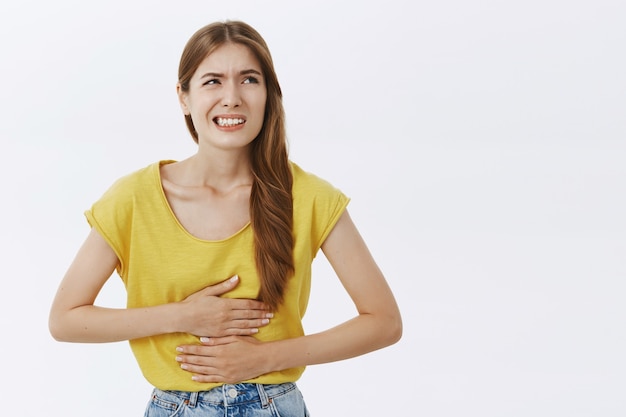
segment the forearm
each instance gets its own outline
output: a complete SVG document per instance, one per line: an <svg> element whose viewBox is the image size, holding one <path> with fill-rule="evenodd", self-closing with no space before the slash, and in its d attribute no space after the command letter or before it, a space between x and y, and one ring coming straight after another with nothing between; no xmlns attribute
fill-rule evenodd
<svg viewBox="0 0 626 417"><path fill-rule="evenodd" d="M324 332L269 344L268 349L276 351L270 354L274 370L331 362L351 358L385 347L398 341L402 333L402 322L400 312L391 290L346 210L340 218L323 244L322 249L354 303L359 315L353 319Z"/></svg>
<svg viewBox="0 0 626 417"><path fill-rule="evenodd" d="M49 325L52 336L58 341L95 343L114 342L134 339L179 331L178 324L179 309L177 302L158 306L142 308L122 309L105 308L92 305L79 306L63 312L58 312L51 316Z"/></svg>
<svg viewBox="0 0 626 417"><path fill-rule="evenodd" d="M264 347L269 352L265 355L268 359L269 371L273 371L296 367L332 362L347 359L368 353L390 345L400 340L402 329L400 315L391 315L387 317L382 317L370 314L361 314L356 317L331 329L318 333L301 337L267 343Z"/></svg>
<svg viewBox="0 0 626 417"><path fill-rule="evenodd" d="M220 338L201 338L201 345L183 345L178 347L177 359L182 368L193 374L194 380L201 382L233 382L247 380L275 371L348 359L388 346L398 341L402 333L401 315L394 297L382 273L376 264L346 211L341 217L321 247L358 311L358 316L342 324L320 333L283 340L260 342L253 338L230 337Z"/></svg>

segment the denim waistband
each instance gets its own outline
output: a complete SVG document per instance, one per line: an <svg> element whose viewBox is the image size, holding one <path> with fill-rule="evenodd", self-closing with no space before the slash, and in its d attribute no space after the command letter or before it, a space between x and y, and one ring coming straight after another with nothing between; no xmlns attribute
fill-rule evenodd
<svg viewBox="0 0 626 417"><path fill-rule="evenodd" d="M255 384L249 383L229 384L225 384L207 391L192 392L167 390L162 392L181 398L189 407L194 407L199 403L204 403L229 405L242 404L253 402L260 402L265 407L271 400L271 398L282 395L292 390L296 389L296 384L291 382L280 384Z"/></svg>

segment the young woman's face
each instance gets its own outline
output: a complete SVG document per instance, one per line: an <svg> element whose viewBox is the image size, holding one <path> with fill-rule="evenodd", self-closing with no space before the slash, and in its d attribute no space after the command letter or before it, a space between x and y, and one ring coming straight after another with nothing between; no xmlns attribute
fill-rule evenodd
<svg viewBox="0 0 626 417"><path fill-rule="evenodd" d="M180 103L185 114L190 114L198 135L198 143L202 146L211 146L222 149L233 149L245 147L251 143L259 133L263 125L267 92L259 62L250 50L241 44L227 43L217 49L204 59L190 80L188 92L184 92L178 87Z"/></svg>

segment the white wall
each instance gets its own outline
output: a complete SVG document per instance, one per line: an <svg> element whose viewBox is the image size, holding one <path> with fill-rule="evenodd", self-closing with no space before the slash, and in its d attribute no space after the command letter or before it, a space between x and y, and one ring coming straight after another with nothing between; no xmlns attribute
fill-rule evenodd
<svg viewBox="0 0 626 417"><path fill-rule="evenodd" d="M88 230L82 212L119 176L158 159L181 159L194 151L174 95L178 58L189 35L208 22L229 18L247 20L264 35L272 51L285 96L292 160L332 182L353 198L350 210L397 295L405 320L404 340L393 347L345 362L309 368L299 384L315 416L622 416L626 414L625 254L626 244L626 30L626 2L538 0L512 2L447 0L421 3L398 0L381 2L197 1L161 2L136 1L80 2L35 0L0 4L0 78L3 82L0 115L2 206L0 244L3 267L0 312L3 416L141 416L151 387L142 379L127 344L75 345L54 342L47 332L47 312L57 285ZM353 308L326 264L319 259L306 327L310 332L327 327L353 315ZM98 301L111 307L124 305L123 287L114 276Z"/></svg>

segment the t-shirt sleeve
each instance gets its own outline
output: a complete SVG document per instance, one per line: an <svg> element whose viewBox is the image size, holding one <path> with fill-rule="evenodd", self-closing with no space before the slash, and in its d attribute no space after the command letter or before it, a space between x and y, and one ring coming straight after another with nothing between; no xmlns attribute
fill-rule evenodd
<svg viewBox="0 0 626 417"><path fill-rule="evenodd" d="M300 231L308 235L310 248L314 257L344 212L350 200L343 192L324 179L304 171L294 164L294 215L296 234Z"/></svg>
<svg viewBox="0 0 626 417"><path fill-rule="evenodd" d="M90 226L96 230L105 240L115 252L120 262L118 268L118 272L121 276L125 267L129 251L128 232L132 225L133 201L133 197L128 178L122 178L114 183L84 214Z"/></svg>
<svg viewBox="0 0 626 417"><path fill-rule="evenodd" d="M320 248L330 233L345 210L350 200L345 194L330 184L322 180L323 192L316 198L314 208L314 221L315 231L314 236L316 236L315 245L316 251Z"/></svg>

